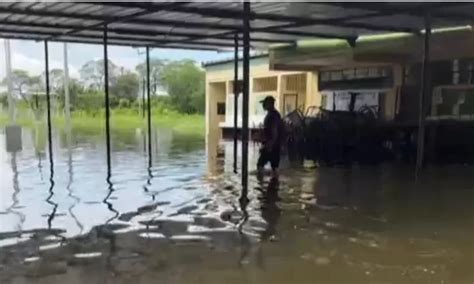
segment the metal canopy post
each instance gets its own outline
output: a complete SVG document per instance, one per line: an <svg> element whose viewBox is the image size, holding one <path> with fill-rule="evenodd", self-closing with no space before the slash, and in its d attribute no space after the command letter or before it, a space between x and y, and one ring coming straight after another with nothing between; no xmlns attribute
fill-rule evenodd
<svg viewBox="0 0 474 284"><path fill-rule="evenodd" d="M47 117L48 139L48 146L50 162L52 164L53 159L52 144L52 135L51 114L51 107L50 90L49 69L49 56L48 41L46 40L44 41L45 65L45 85L47 109Z"/></svg>
<svg viewBox="0 0 474 284"><path fill-rule="evenodd" d="M105 120L106 124L105 125L106 137L107 159L107 164L109 171L111 168L111 157L110 153L111 149L110 136L110 117L109 94L109 85L108 62L108 44L107 25L104 25L103 41L104 53L104 81L105 103Z"/></svg>
<svg viewBox="0 0 474 284"><path fill-rule="evenodd" d="M242 139L242 164L241 168L242 186L242 194L240 198L241 202L247 200L248 184L248 160L249 118L249 59L250 37L250 2L245 1L243 4L244 11L243 16L243 83L242 96L243 94L242 103L242 131L241 135Z"/></svg>
<svg viewBox="0 0 474 284"><path fill-rule="evenodd" d="M50 183L48 199L47 197L46 202L52 206L52 211L49 215L47 221L49 230L52 228L52 222L55 217L58 205L58 204L52 201L52 197L54 196L54 188L55 184L54 179L54 168L52 140L51 112L50 86L49 69L49 56L48 41L46 40L44 41L45 63L45 89L46 93L47 113L48 142L49 160L50 177L49 178Z"/></svg>
<svg viewBox="0 0 474 284"><path fill-rule="evenodd" d="M416 166L415 173L416 179L418 179L424 162L424 155L425 133L425 127L426 105L429 101L429 97L431 93L430 70L430 48L431 26L431 17L428 13L425 17L425 22L424 45L423 51L422 74L422 78L420 91L419 108L418 134L417 145L417 151Z"/></svg>
<svg viewBox="0 0 474 284"><path fill-rule="evenodd" d="M15 107L15 102L13 94L12 68L11 63L10 41L9 39L4 39L5 56L6 74L7 83L8 99L8 108L10 124L15 124L16 122Z"/></svg>
<svg viewBox="0 0 474 284"><path fill-rule="evenodd" d="M147 79L143 78L142 83L142 93L141 110L142 118L145 118L146 107L145 103L146 103L145 99L146 93L146 80Z"/></svg>
<svg viewBox="0 0 474 284"><path fill-rule="evenodd" d="M234 169L234 173L237 173L237 152L238 130L238 98L239 94L238 83L238 34L237 32L234 36L234 41L235 45L234 50L234 78L233 82L234 104L234 136L233 153L234 163L233 165Z"/></svg>
<svg viewBox="0 0 474 284"><path fill-rule="evenodd" d="M70 125L70 102L69 81L69 77L68 60L67 43L63 43L64 61L64 81L65 101L64 105L65 111L66 125L69 129Z"/></svg>
<svg viewBox="0 0 474 284"><path fill-rule="evenodd" d="M150 97L151 99L150 88L150 63L149 48L147 45L146 50L146 77L147 99L147 120L148 142L148 165L150 169L152 165L152 150L151 141L152 143L151 134L151 102Z"/></svg>

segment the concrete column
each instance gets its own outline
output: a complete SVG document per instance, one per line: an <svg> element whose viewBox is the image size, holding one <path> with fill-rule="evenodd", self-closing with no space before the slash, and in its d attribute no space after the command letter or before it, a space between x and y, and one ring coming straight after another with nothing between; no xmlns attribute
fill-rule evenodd
<svg viewBox="0 0 474 284"><path fill-rule="evenodd" d="M8 39L4 39L5 54L6 74L7 81L8 101L8 108L10 124L15 124L16 120L15 105L15 100L13 94L13 88L11 59L10 44L10 40Z"/></svg>
<svg viewBox="0 0 474 284"><path fill-rule="evenodd" d="M70 111L70 101L69 80L68 58L67 44L68 43L64 43L63 45L64 59L64 87L65 97L64 110L66 125L69 129L71 121L70 120L71 116Z"/></svg>

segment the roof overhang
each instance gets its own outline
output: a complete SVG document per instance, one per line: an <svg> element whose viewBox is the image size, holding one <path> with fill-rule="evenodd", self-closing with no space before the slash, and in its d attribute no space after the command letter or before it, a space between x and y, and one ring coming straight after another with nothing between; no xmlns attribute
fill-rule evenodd
<svg viewBox="0 0 474 284"><path fill-rule="evenodd" d="M108 44L129 46L215 50L228 50L234 48L234 35L242 39L243 25L242 20L243 10L241 1L203 2L199 1L179 2L170 1L156 2L96 2L19 1L15 2L0 2L0 37L9 38L102 44L105 26L108 31ZM346 2L287 2L251 2L250 35L252 48L265 50L272 44L292 44L303 39L338 39L350 42L363 35L396 32L419 34L424 26L424 18L427 14L431 16L434 28L469 24L474 18L474 3L437 2L435 3L421 2L412 3L406 2L366 3Z"/></svg>
<svg viewBox="0 0 474 284"><path fill-rule="evenodd" d="M276 70L304 70L308 71L332 67L357 66L361 65L418 62L422 60L423 44L422 36L407 34L388 34L386 35L366 36L358 39L352 47L348 42L338 40L322 41L303 41L294 46L276 48L270 51L270 66ZM460 27L434 31L431 37L430 46L430 59L435 60L441 60L474 57L474 32L470 26Z"/></svg>

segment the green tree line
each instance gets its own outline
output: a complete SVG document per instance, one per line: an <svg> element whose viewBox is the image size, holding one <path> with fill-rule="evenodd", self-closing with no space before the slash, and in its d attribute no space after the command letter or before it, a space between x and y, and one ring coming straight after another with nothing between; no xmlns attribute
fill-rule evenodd
<svg viewBox="0 0 474 284"><path fill-rule="evenodd" d="M204 113L205 92L204 81L205 75L203 70L199 68L195 61L189 60L172 61L157 59L151 59L150 64L150 92L152 99L152 106L187 114ZM69 78L69 91L72 110L79 110L91 113L98 113L104 108L104 60L91 60L83 65L79 70L80 78ZM109 78L110 106L114 108L137 108L146 94L146 66L145 62L138 64L133 71L126 70L109 60L108 65ZM33 77L26 70L13 70L12 83L15 96L20 102L35 111L41 111L45 104L45 73ZM64 86L64 73L62 69L53 69L49 71L50 91L61 107L64 106L65 91ZM0 104L7 104L6 94L0 97ZM6 77L1 83L6 86ZM168 95L157 96L160 93L167 93Z"/></svg>

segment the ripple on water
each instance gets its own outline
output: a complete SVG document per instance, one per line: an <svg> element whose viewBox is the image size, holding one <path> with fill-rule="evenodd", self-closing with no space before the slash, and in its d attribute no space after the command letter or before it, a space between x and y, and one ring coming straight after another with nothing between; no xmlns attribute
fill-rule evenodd
<svg viewBox="0 0 474 284"><path fill-rule="evenodd" d="M171 238L169 238L173 241L180 242L194 242L209 241L211 240L210 237L202 235L174 235L176 236L171 236Z"/></svg>
<svg viewBox="0 0 474 284"><path fill-rule="evenodd" d="M43 245L39 247L39 250L42 251L50 250L58 248L62 246L62 243L50 243L52 244Z"/></svg>
<svg viewBox="0 0 474 284"><path fill-rule="evenodd" d="M415 278L421 283L435 282L441 283L459 270L469 277L472 270L468 252L473 242L466 237L472 231L469 220L452 208L461 208L470 214L472 210L472 194L460 194L456 186L448 187L444 180L436 185L451 190L432 198L428 195L414 196L422 191L411 191L408 197L400 190L408 180L402 176L395 181L384 181L385 175L372 178L368 185L359 181L357 170L319 168L310 171L283 169L279 185L278 198L266 195L271 184L267 178L261 183L252 174L249 179L249 205L245 208L239 207L240 177L229 171L228 154L222 155L216 173L210 173L204 178L207 162L203 149L189 151L180 149L156 155L151 177L147 175L146 158L142 149L123 147L113 154L115 164L111 171L112 196L108 195L107 173L104 161L103 145L94 149L96 142L92 142L73 152L72 164L66 163L68 157L62 152L55 157L59 162L56 166L54 201L58 203L58 211L50 227L65 226L66 232L58 231L56 235L67 235L69 239L61 244L60 237L52 236L47 223L39 217L46 211L43 193L48 191L47 168L36 167L37 155L25 155L18 164L18 183L20 192L13 197L18 198L25 216L23 234L9 232L0 236L0 268L3 272L9 270L9 260L33 264L24 266L36 267L40 262L53 273L69 271L71 264L97 264L97 271L116 268L118 256L144 252L131 263L119 264L126 266L131 275L155 276L157 271L173 274L177 268L209 269L201 282L225 282L216 280L220 274L232 279L237 258L243 258L258 275L277 277L284 283L310 283L302 276L310 274L314 283L325 278L326 269L336 283L359 282L404 283L412 279L396 277L406 271L405 277ZM205 248L205 255L198 249L199 257L206 256L206 261L193 262L194 250L173 247L191 243L190 247ZM159 254L151 251L148 258L144 256L155 243L166 248ZM0 216L5 219L6 208L20 208L6 200L6 207L0 209ZM7 169L11 175L11 163L0 161L0 170ZM106 267L96 260L103 256L111 257ZM260 268L261 263L271 263L272 269L265 270ZM373 225L375 218L382 218L383 227ZM445 232L431 241L433 231ZM370 176L377 175L378 169L369 168ZM38 226L42 228L31 234L24 233ZM455 283L471 283L468 281L451 281ZM278 240L278 244L267 244L273 240ZM295 273L287 273L289 266ZM427 215L434 219L425 221ZM214 265L219 271L211 270ZM433 222L437 228L430 227Z"/></svg>
<svg viewBox="0 0 474 284"><path fill-rule="evenodd" d="M78 253L74 254L74 257L79 259L96 258L101 256L103 254L100 252L89 252L87 253Z"/></svg>
<svg viewBox="0 0 474 284"><path fill-rule="evenodd" d="M139 234L139 235L141 238L152 239L163 239L167 237L165 235L161 233L151 232L144 232Z"/></svg>

